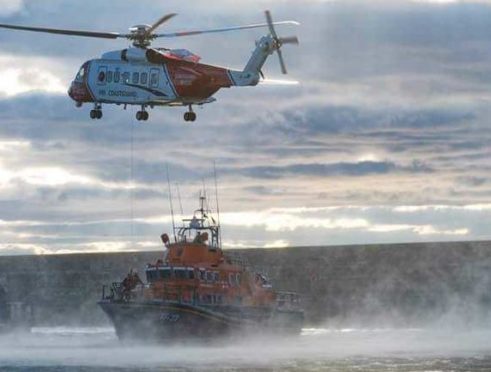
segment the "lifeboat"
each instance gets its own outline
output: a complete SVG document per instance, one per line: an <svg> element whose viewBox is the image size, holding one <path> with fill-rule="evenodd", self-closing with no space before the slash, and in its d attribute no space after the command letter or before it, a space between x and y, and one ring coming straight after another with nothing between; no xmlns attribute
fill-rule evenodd
<svg viewBox="0 0 491 372"><path fill-rule="evenodd" d="M206 198L200 195L200 206L189 219L183 219L181 227L175 227L173 237L163 233L161 237L165 250L162 258L145 266L145 283L136 272L131 271L123 280L104 287L102 297L98 304L111 320L120 339L136 338L147 340L177 340L185 338L213 338L241 332L295 334L300 333L304 318L299 297L295 292L276 292L265 275L248 269L247 265L241 260L225 254L221 246L220 225L216 223L210 211L206 209Z"/></svg>

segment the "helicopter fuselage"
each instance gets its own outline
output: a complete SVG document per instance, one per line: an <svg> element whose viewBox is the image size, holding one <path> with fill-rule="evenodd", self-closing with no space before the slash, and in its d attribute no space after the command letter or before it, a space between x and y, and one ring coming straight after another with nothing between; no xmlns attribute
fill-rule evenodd
<svg viewBox="0 0 491 372"><path fill-rule="evenodd" d="M102 116L101 104L136 105L141 107L136 116L138 120L148 120L147 108L158 106L188 106L189 110L184 116L185 121L195 121L196 115L192 110L192 105L202 105L217 100L212 96L220 89L235 86L255 86L259 82L262 68L267 58L275 51L279 51L278 41L272 35L266 35L259 40L243 71L233 70L221 67L198 63L199 57L186 50L172 50L134 47L106 53L100 58L88 61L82 65L68 92L69 96L80 106L91 101L95 107L90 113L91 118L99 120Z"/></svg>
<svg viewBox="0 0 491 372"><path fill-rule="evenodd" d="M84 103L91 102L97 105L107 104L130 105L140 105L143 112L146 107L163 106L182 106L201 105L215 101L212 96L220 89L235 86L257 85L259 78L259 72L235 71L220 67L203 64L181 58L152 49L129 48L124 50L105 53L101 58L88 61L84 63L68 91L69 96L80 106Z"/></svg>

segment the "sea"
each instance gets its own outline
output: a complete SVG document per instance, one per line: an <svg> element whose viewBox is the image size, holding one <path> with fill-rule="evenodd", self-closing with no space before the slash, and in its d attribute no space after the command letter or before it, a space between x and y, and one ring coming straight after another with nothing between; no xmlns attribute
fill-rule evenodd
<svg viewBox="0 0 491 372"><path fill-rule="evenodd" d="M124 343L119 341L112 327L36 327L29 330L0 336L0 371L37 371L41 372L64 371L104 372L149 371L428 371L491 371L491 330L478 328L461 330L439 329L421 329L305 328L299 336L276 338L250 335L226 340L211 340L203 343L179 344Z"/></svg>

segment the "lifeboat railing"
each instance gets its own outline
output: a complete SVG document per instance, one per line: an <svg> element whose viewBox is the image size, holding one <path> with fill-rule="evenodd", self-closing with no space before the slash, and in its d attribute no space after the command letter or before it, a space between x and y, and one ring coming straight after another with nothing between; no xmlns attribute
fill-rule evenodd
<svg viewBox="0 0 491 372"><path fill-rule="evenodd" d="M231 264L236 265L243 268L247 268L250 266L248 261L239 255L227 252L226 256L226 260Z"/></svg>
<svg viewBox="0 0 491 372"><path fill-rule="evenodd" d="M180 304L198 305L221 304L221 302L212 301L213 298L222 298L220 294L209 293L211 302L200 299L199 292L195 289L184 289L181 287L171 287L165 286L162 290L159 297L169 303ZM127 302L141 295L143 298L145 286L141 285L130 291L125 291L120 282L114 282L110 285L102 285L102 300L118 302Z"/></svg>
<svg viewBox="0 0 491 372"><path fill-rule="evenodd" d="M113 282L110 286L106 285L102 285L102 299L105 300L118 300L123 298L123 291L122 284L119 282Z"/></svg>
<svg viewBox="0 0 491 372"><path fill-rule="evenodd" d="M144 289L144 285L139 285L133 289L128 291L124 289L121 282L113 282L110 286L106 285L102 286L102 300L123 301L127 301L134 297L139 295L143 295Z"/></svg>

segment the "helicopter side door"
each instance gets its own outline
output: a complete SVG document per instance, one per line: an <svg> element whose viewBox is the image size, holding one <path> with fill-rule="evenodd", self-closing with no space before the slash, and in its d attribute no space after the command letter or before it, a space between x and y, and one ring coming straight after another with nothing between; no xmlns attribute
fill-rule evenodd
<svg viewBox="0 0 491 372"><path fill-rule="evenodd" d="M164 66L157 68L152 66L149 71L149 76L148 87L158 101L163 102L169 102L173 101L176 97L175 93L172 87L170 80L167 75Z"/></svg>

